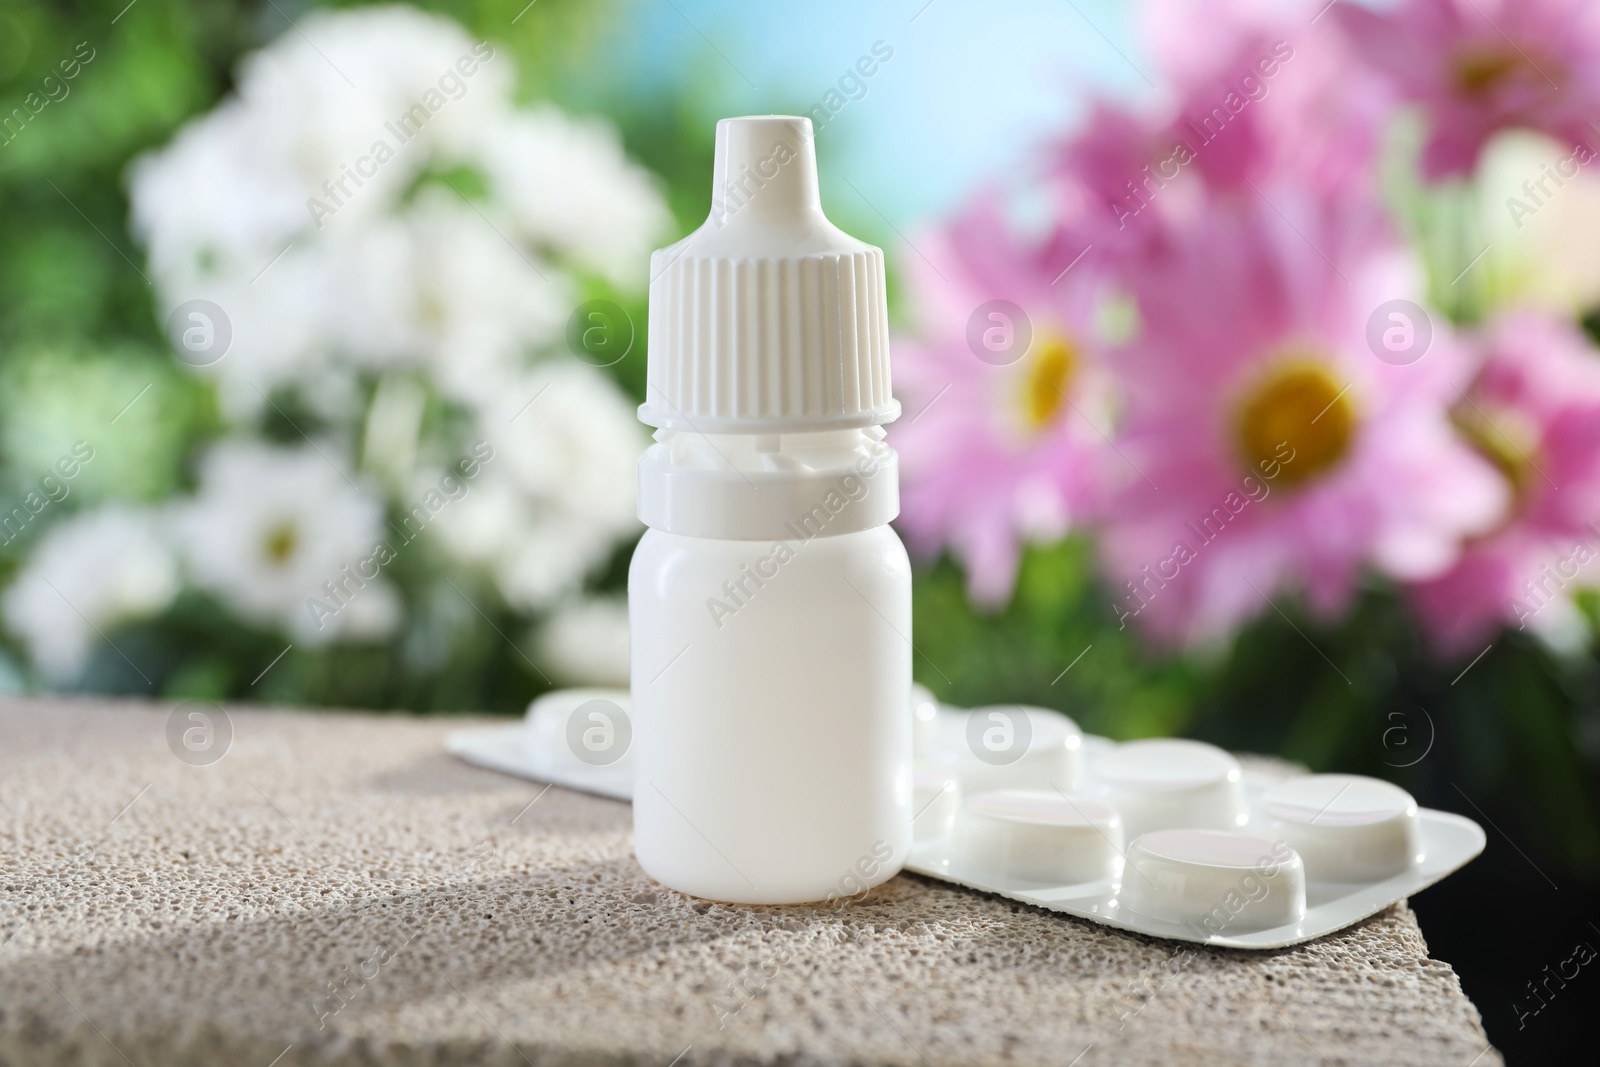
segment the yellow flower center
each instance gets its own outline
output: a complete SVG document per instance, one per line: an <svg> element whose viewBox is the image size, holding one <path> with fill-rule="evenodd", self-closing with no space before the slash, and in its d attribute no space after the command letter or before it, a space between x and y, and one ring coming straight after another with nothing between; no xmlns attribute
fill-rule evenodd
<svg viewBox="0 0 1600 1067"><path fill-rule="evenodd" d="M1487 44L1468 46L1457 51L1454 57L1453 72L1457 87L1467 96L1482 100L1508 83L1520 83L1539 92L1564 84L1567 78L1565 66L1559 59L1532 45L1498 41Z"/></svg>
<svg viewBox="0 0 1600 1067"><path fill-rule="evenodd" d="M1065 337L1054 333L1043 335L1028 356L1023 372L1021 403L1023 421L1029 431L1038 432L1053 423L1064 405L1079 362L1078 352Z"/></svg>
<svg viewBox="0 0 1600 1067"><path fill-rule="evenodd" d="M419 320L426 329L438 330L443 327L446 317L446 305L444 300L433 288L425 287L419 291L416 305Z"/></svg>
<svg viewBox="0 0 1600 1067"><path fill-rule="evenodd" d="M1468 95L1478 97L1486 96L1497 86L1508 79L1524 65L1522 57L1510 47L1481 46L1464 49L1455 56L1454 71L1456 82L1460 89Z"/></svg>
<svg viewBox="0 0 1600 1067"><path fill-rule="evenodd" d="M1252 473L1263 473L1276 468L1279 484L1288 487L1303 485L1337 466L1350 451L1357 425L1357 414L1347 385L1339 382L1322 363L1309 359L1291 359L1276 364L1247 390L1235 416L1235 441L1240 456Z"/></svg>
<svg viewBox="0 0 1600 1067"><path fill-rule="evenodd" d="M1524 500L1536 474L1535 462L1531 457L1538 447L1537 433L1512 411L1496 410L1492 417L1478 405L1469 403L1459 406L1451 412L1452 423L1472 447L1504 476L1511 490L1514 502L1519 503Z"/></svg>
<svg viewBox="0 0 1600 1067"><path fill-rule="evenodd" d="M293 523L285 521L270 529L263 540L263 550L268 560L275 565L283 565L294 553L298 544L298 532Z"/></svg>

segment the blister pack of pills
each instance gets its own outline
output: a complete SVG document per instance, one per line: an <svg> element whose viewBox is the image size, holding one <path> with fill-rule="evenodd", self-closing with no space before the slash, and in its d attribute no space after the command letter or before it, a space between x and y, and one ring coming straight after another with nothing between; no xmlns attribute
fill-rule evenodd
<svg viewBox="0 0 1600 1067"><path fill-rule="evenodd" d="M1419 808L1409 794L1385 781L1350 775L1251 775L1226 751L1194 740L1154 739L1120 743L1082 734L1068 718L1050 710L1006 705L965 711L941 706L917 686L911 709L915 753L913 847L905 869L1111 926L1154 936L1243 949L1271 949L1297 944L1351 925L1440 880L1482 852L1486 836L1475 822L1453 814ZM553 692L534 702L523 725L456 730L446 743L450 752L478 765L622 799L630 798L628 693L595 689Z"/></svg>
<svg viewBox="0 0 1600 1067"><path fill-rule="evenodd" d="M532 702L523 722L512 725L468 728L453 731L446 737L446 751L472 764L625 801L633 799L632 763L626 758L631 745L630 697L627 690L603 688L576 688L549 692Z"/></svg>

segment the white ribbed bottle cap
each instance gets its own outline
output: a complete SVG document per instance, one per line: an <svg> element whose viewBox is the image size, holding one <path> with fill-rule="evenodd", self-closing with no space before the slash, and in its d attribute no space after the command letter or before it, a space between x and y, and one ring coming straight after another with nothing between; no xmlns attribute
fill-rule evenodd
<svg viewBox="0 0 1600 1067"><path fill-rule="evenodd" d="M651 426L701 433L775 433L863 427L891 422L901 410L891 394L883 256L881 250L844 234L822 214L811 123L803 117L757 116L719 120L716 135L712 212L705 223L682 241L653 253L651 265L647 394L638 417Z"/></svg>

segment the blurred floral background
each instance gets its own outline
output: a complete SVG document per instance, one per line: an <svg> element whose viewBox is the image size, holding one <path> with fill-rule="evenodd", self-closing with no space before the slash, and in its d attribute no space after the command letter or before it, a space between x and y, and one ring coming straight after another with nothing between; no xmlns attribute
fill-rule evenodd
<svg viewBox="0 0 1600 1067"><path fill-rule="evenodd" d="M697 226L709 209L714 119L770 109L813 117L830 215L890 251L905 537L921 563L915 592L917 677L950 703L1042 703L1114 738L1175 733L1398 781L1424 801L1490 823L1490 857L1417 903L1437 953L1457 965L1502 1049L1556 1048L1579 1019L1572 1003L1533 1013L1523 985L1593 932L1578 907L1600 884L1600 174L1600 11L1580 0L1268 0L842 4L787 10L712 0L466 0L405 6L313 5L302 0L64 3L3 1L0 14L0 688L513 715L551 685L626 682L625 572L633 542L648 252ZM1520 939L1490 912L1530 901L1538 916Z"/></svg>

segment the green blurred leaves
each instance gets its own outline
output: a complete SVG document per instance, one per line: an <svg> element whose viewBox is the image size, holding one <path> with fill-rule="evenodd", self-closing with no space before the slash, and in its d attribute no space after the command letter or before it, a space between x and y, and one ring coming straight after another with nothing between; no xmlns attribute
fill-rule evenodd
<svg viewBox="0 0 1600 1067"><path fill-rule="evenodd" d="M1057 545L1026 550L1012 602L991 615L968 606L962 573L946 558L916 576L913 595L915 675L943 701L962 706L1013 703L1050 707L1066 712L1088 731L1123 738L1183 732L1189 724L1191 668L1179 661L1163 662L1145 651L1133 629L1118 629L1111 596L1095 582L1091 550L1086 540L1072 538Z"/></svg>
<svg viewBox="0 0 1600 1067"><path fill-rule="evenodd" d="M184 458L193 439L216 427L210 394L199 381L175 369L174 359L166 351L123 341L100 348L83 342L33 343L14 346L0 365L0 469L9 488L39 477L81 440L94 449L94 457L72 481L74 504L109 498L154 501L174 493L182 482Z"/></svg>

